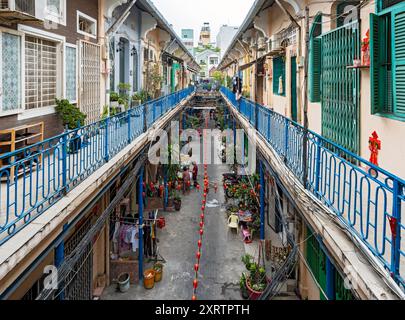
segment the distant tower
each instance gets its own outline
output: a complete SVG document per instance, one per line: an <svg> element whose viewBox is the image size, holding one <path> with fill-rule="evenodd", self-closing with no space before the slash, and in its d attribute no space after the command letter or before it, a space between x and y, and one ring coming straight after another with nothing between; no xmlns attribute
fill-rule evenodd
<svg viewBox="0 0 405 320"><path fill-rule="evenodd" d="M211 33L210 24L207 22L205 22L201 30L199 42L200 47L201 46L206 46L210 44L211 42Z"/></svg>
<svg viewBox="0 0 405 320"><path fill-rule="evenodd" d="M181 35L182 41L187 49L192 53L193 53L194 43L194 30L192 29L182 29L181 31Z"/></svg>

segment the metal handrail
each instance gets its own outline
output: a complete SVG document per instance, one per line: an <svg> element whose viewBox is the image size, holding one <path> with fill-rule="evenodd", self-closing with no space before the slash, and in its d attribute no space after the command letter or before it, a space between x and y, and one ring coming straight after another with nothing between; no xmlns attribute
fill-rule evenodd
<svg viewBox="0 0 405 320"><path fill-rule="evenodd" d="M405 212L405 180L375 165L346 149L310 130L308 132L307 153L308 167L304 169L303 158L304 128L299 124L274 111L243 98L236 100L235 95L229 89L222 87L221 92L230 102L237 111L242 114L284 161L286 165L303 185L329 208L349 230L361 240L401 287L405 290L405 252L401 243L401 238L405 238L405 225L402 219L402 212ZM303 176L308 176L307 181L303 181ZM303 175L305 169L308 175Z"/></svg>
<svg viewBox="0 0 405 320"><path fill-rule="evenodd" d="M63 133L40 142L0 156L0 161L3 165L0 169L1 186L0 191L0 245L6 242L14 235L52 206L68 192L85 180L100 167L107 163L116 155L152 126L157 120L194 92L194 86L185 89L143 104L116 115L73 130L68 130Z"/></svg>

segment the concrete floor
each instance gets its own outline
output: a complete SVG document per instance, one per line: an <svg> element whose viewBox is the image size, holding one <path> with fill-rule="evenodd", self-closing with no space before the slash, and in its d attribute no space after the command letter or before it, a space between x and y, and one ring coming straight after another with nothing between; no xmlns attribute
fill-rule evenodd
<svg viewBox="0 0 405 320"><path fill-rule="evenodd" d="M164 268L164 274L162 282L156 284L154 289L150 290L144 289L143 284L132 286L128 292L124 294L117 292L115 284L105 290L102 300L162 300L166 299L177 300L190 300L193 293L194 267L196 260L197 244L199 237L199 225L202 194L193 189L190 194L182 197L182 211L171 213L159 213L166 217L166 228L158 231L159 247L160 252L167 262ZM220 206L206 209L205 230L202 249L202 255L200 263L199 286L196 297L200 300L241 300L239 288L239 279L245 268L240 258L247 252L251 254L259 248L257 241L250 245L245 245L240 235L233 231L228 230L226 210L223 205L224 199L223 189L219 187L217 195L212 188L207 198L207 203L214 199L218 200ZM211 184L216 182L222 187L222 173L228 172L228 165L213 165L208 168ZM199 169L202 176L203 170Z"/></svg>

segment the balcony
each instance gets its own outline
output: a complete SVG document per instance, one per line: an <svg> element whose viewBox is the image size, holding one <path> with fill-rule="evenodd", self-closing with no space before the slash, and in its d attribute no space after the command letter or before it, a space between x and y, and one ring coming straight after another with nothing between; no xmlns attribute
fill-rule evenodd
<svg viewBox="0 0 405 320"><path fill-rule="evenodd" d="M42 21L36 18L35 17L35 0L0 0L0 22L7 24L12 24L20 22L38 22Z"/></svg>

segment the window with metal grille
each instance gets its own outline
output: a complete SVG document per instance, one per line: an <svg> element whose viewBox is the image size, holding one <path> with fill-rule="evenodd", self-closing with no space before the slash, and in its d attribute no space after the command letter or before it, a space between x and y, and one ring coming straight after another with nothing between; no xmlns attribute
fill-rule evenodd
<svg viewBox="0 0 405 320"><path fill-rule="evenodd" d="M55 105L55 99L57 95L57 44L54 42L30 36L26 36L25 41L25 105L26 109L30 109L53 106Z"/></svg>
<svg viewBox="0 0 405 320"><path fill-rule="evenodd" d="M285 83L286 74L285 65L285 58L280 56L273 59L273 94L282 96L286 96Z"/></svg>
<svg viewBox="0 0 405 320"><path fill-rule="evenodd" d="M377 15L371 14L370 43L371 67L371 83L372 113L395 117L397 119L405 120L405 20L405 5L393 8L391 11L382 15Z"/></svg>

